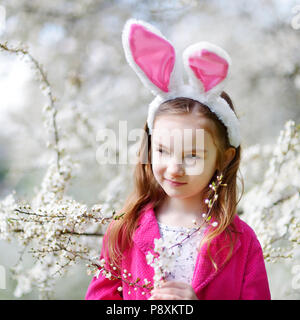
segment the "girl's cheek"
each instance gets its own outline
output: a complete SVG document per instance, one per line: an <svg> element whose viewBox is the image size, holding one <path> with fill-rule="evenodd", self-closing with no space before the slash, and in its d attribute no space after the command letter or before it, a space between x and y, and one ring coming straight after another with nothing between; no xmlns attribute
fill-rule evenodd
<svg viewBox="0 0 300 320"><path fill-rule="evenodd" d="M162 174L164 169L163 166L155 165L152 167L153 173L157 176L155 177L160 177Z"/></svg>
<svg viewBox="0 0 300 320"><path fill-rule="evenodd" d="M203 174L204 170L204 161L198 161L193 165L187 166L185 167L185 171L186 175L194 176L195 175L199 175Z"/></svg>
<svg viewBox="0 0 300 320"><path fill-rule="evenodd" d="M157 156L158 155L154 155L152 158L152 166L155 171L159 171L163 169L162 168L166 165L166 160Z"/></svg>

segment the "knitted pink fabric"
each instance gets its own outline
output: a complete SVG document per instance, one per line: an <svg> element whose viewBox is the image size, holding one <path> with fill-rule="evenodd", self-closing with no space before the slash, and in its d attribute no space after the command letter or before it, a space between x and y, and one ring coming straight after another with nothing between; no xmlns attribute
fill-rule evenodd
<svg viewBox="0 0 300 320"><path fill-rule="evenodd" d="M206 245L204 245L198 254L192 281L192 286L199 300L271 300L268 281L261 246L253 230L236 215L234 220L234 224L237 232L237 240L235 244L231 258L226 262L227 253L231 250L225 245L229 243L229 238L226 231L214 238L210 246L211 254L219 267L216 272L209 258ZM135 232L133 239L133 246L125 251L122 260L122 272L125 268L131 276L128 280L133 280L140 278L139 284L144 284L144 278L153 283L153 278L154 272L152 267L147 264L145 257L149 250L153 252L149 247L154 247L154 238L160 238L159 230L154 210L151 202L141 211L140 215L139 226ZM150 293L139 287L136 291L126 283L119 280L110 280L100 274L98 278L94 277L91 282L88 288L85 299L90 300L144 300L150 298ZM104 258L105 236L104 236L100 259ZM121 292L117 291L118 287L124 288ZM146 292L143 296L142 292ZM208 232L209 228L205 231Z"/></svg>

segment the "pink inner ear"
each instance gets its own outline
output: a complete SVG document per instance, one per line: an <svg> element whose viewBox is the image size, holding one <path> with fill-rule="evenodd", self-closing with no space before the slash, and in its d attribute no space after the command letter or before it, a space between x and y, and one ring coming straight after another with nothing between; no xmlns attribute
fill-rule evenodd
<svg viewBox="0 0 300 320"><path fill-rule="evenodd" d="M171 44L162 38L146 29L142 26L137 24L131 25L131 31L129 37L129 43L133 58L135 62L143 71L152 83L165 92L169 91L168 87L170 80L170 76L174 66L175 60L175 51Z"/></svg>
<svg viewBox="0 0 300 320"><path fill-rule="evenodd" d="M189 58L189 65L192 70L197 78L202 82L204 87L204 91L207 92L218 84L226 78L228 70L228 62L224 59L214 53L204 49L200 52L196 52L192 54Z"/></svg>

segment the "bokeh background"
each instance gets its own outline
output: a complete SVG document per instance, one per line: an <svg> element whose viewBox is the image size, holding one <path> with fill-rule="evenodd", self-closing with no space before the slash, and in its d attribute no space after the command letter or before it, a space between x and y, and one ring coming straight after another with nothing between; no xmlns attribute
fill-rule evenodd
<svg viewBox="0 0 300 320"><path fill-rule="evenodd" d="M8 41L12 45L25 44L32 56L42 64L57 100L59 126L68 134L67 152L81 165L67 192L81 202L91 204L107 200L112 189L119 192L116 208L121 204L130 189L132 165L100 165L96 160L96 151L100 144L96 139L97 130L101 128L118 129L118 120L126 120L130 129L143 127L147 113L147 106L153 96L140 82L125 60L121 40L122 29L127 19L132 18L145 20L157 26L174 45L180 55L187 46L195 42L205 40L215 43L228 51L232 58L231 76L226 89L233 101L240 117L244 147L274 143L285 122L291 118L298 124L300 119L300 9L297 1L287 0L198 0L150 1L130 0L52 0L9 0L0 2L5 11L5 23L0 30L0 42ZM47 139L43 124L42 111L45 101L33 71L20 57L0 50L0 200L15 189L20 197L30 199L39 185L47 167L49 156L45 143ZM86 274L85 266L79 264L56 283L55 299L83 299L91 277ZM283 281L291 281L291 264L267 265L273 299L298 299L300 294L299 289L289 292L281 290ZM9 267L14 265L19 258L19 250L17 244L0 241L0 264L6 267L6 290L0 290L0 299L16 299L13 294L15 283L10 277ZM34 291L19 299L36 299L38 292ZM119 175L128 177L128 184L117 183ZM252 178L250 170L244 178L246 189ZM32 264L31 258L25 256L26 263Z"/></svg>

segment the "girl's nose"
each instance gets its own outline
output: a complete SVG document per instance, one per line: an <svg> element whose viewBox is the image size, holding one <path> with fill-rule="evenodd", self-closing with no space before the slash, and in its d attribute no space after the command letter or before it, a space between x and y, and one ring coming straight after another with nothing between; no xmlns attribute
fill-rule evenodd
<svg viewBox="0 0 300 320"><path fill-rule="evenodd" d="M177 159L172 159L168 164L167 170L170 176L171 177L176 176L180 176L184 175L184 171L185 172L183 163L179 163L181 162Z"/></svg>

